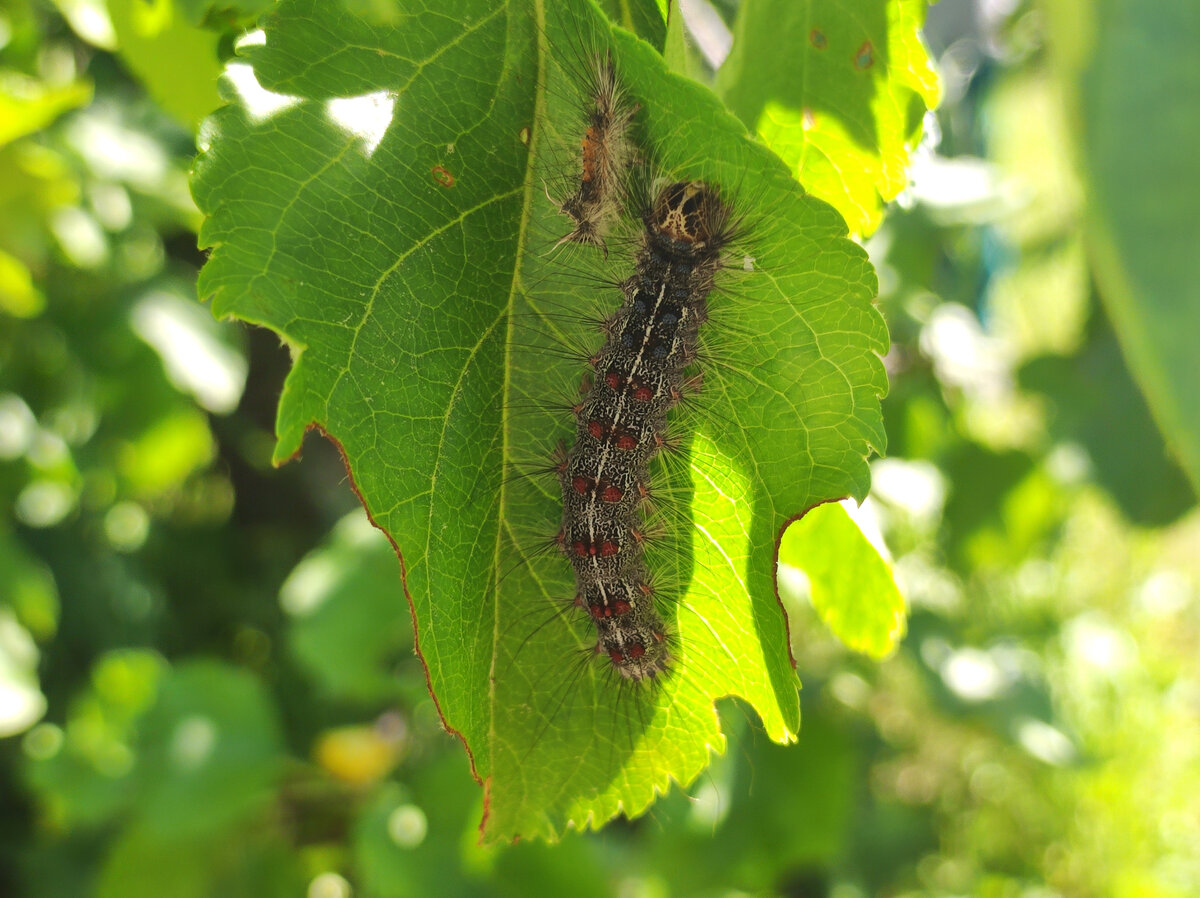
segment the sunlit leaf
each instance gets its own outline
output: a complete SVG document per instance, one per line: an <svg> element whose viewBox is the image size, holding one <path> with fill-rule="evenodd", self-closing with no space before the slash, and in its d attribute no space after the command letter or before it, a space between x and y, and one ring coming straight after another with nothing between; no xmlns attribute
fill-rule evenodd
<svg viewBox="0 0 1200 898"><path fill-rule="evenodd" d="M175 0L178 6L193 25L201 25L213 21L248 20L270 8L274 0Z"/></svg>
<svg viewBox="0 0 1200 898"><path fill-rule="evenodd" d="M178 486L187 476L210 461L213 453L212 440L205 417L194 409L181 409L158 420L134 441L125 445L120 454L119 469L135 495L152 496Z"/></svg>
<svg viewBox="0 0 1200 898"><path fill-rule="evenodd" d="M838 208L855 234L870 234L879 224L884 206L907 186L907 165L921 136L924 113L938 103L939 84L919 31L925 19L926 0L872 0L851 4L820 0L742 0L736 22L732 52L718 73L717 88L731 109L791 166L804 188Z"/></svg>
<svg viewBox="0 0 1200 898"><path fill-rule="evenodd" d="M808 579L812 604L824 622L848 647L879 659L888 655L905 635L906 607L889 566L841 504L829 503L812 509L788 527L780 541L779 563L801 570Z"/></svg>
<svg viewBox="0 0 1200 898"><path fill-rule="evenodd" d="M172 0L106 0L109 14L116 37L118 54L161 107L184 125L193 128L221 102L215 83L221 69L218 53L219 33L190 24L183 10Z"/></svg>
<svg viewBox="0 0 1200 898"><path fill-rule="evenodd" d="M85 104L93 97L91 84L81 82L55 87L10 72L0 71L0 147L20 137L37 132L49 124L65 111Z"/></svg>
<svg viewBox="0 0 1200 898"><path fill-rule="evenodd" d="M34 283L29 269L17 258L0 250L0 312L16 317L35 317L44 309L45 299Z"/></svg>
<svg viewBox="0 0 1200 898"><path fill-rule="evenodd" d="M249 48L227 82L233 105L207 125L193 189L208 216L201 241L215 248L199 285L218 313L269 326L285 338L296 358L279 407L277 461L291 457L314 424L338 441L368 512L402 551L422 657L446 724L462 736L487 790L486 837L555 836L565 824L598 825L620 811L636 815L674 780L690 782L722 741L713 699L740 694L758 711L771 738L789 740L799 724L796 685L772 580L775 536L791 515L826 498L866 494L866 454L884 441L877 400L887 385L878 354L888 346L884 325L872 306L875 275L832 208L803 195L787 171L699 86L669 74L652 48L602 24L591 6L575 2L553 14L463 0L435 16L412 10L393 25L335 14L316 2L286 2L264 20L266 44ZM640 112L640 126L657 168L677 178L702 177L724 187L746 220L745 248L715 305L710 347L722 360L705 371L702 411L687 419L686 453L660 476L679 513L665 516L659 562L682 588L668 615L679 637L678 662L661 690L630 694L581 654L596 638L587 622L561 617L573 592L569 565L542 549L562 514L555 487L527 476L573 428L570 416L549 406L583 369L562 347L596 345L590 324L564 310L602 313L619 300L579 277L626 277L631 263L616 239L609 263L586 253L552 253L564 223L546 192L578 147L580 49L609 45Z"/></svg>
<svg viewBox="0 0 1200 898"><path fill-rule="evenodd" d="M17 621L39 641L48 640L57 628L60 610L59 595L52 572L26 549L6 527L0 527L0 569L5 573L0 579L0 607L9 606L15 614Z"/></svg>
<svg viewBox="0 0 1200 898"><path fill-rule="evenodd" d="M40 653L31 635L20 623L11 607L0 606L0 738L23 732L39 720L45 712L47 704L40 687L37 672Z"/></svg>

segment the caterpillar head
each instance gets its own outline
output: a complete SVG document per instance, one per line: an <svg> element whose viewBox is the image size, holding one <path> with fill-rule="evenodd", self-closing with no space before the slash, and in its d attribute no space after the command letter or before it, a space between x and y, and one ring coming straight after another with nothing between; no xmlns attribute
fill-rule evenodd
<svg viewBox="0 0 1200 898"><path fill-rule="evenodd" d="M659 190L645 218L645 223L651 234L682 250L706 254L716 253L728 241L729 209L722 200L718 189L702 181L694 180L670 183Z"/></svg>

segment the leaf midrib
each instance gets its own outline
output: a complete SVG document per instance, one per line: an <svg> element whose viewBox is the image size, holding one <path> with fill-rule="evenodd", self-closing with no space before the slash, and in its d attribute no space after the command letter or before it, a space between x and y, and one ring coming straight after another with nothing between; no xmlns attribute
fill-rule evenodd
<svg viewBox="0 0 1200 898"><path fill-rule="evenodd" d="M534 81L534 106L526 159L524 197L513 265L513 273L506 309L506 327L504 353L502 396L506 398L513 392L511 354L515 342L514 325L516 300L520 292L521 274L528 244L528 231L532 216L535 181L534 172L540 140L540 123L545 117L546 95L546 62L548 54L546 31L546 12L543 0L534 0L537 75ZM497 738L496 727L496 667L502 630L499 596L501 556L509 494L508 477L500 477L499 516L491 568L492 574L493 627L488 686L488 766L490 772ZM510 457L510 436L511 424L509 402L503 401L501 412L501 465L506 468ZM472 767L478 764L472 756Z"/></svg>

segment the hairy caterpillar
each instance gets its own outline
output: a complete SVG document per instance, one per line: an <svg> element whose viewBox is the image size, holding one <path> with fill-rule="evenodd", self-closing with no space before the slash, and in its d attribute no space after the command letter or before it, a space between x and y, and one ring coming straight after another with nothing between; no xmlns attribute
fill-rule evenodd
<svg viewBox="0 0 1200 898"><path fill-rule="evenodd" d="M597 246L607 254L605 239L620 214L624 196L624 181L629 167L635 156L629 140L630 125L640 106L630 102L618 78L610 51L590 53L583 92L588 99L585 109L586 128L580 140L581 155L576 188L559 205L559 210L573 221L574 226L556 245L572 242Z"/></svg>
<svg viewBox="0 0 1200 898"><path fill-rule="evenodd" d="M728 238L729 211L716 189L700 181L670 183L662 188L643 214L642 244L635 259L635 274L622 284L625 302L608 324L610 338L594 358L596 378L587 398L577 406L577 442L560 464L564 518L558 539L574 568L577 588L575 603L588 611L598 630L597 653L606 653L620 675L631 680L653 678L668 668L670 653L664 623L656 608L643 556L638 506L649 496L647 464L664 447L667 414L683 397L684 369L695 360L699 326L708 318L706 300Z"/></svg>

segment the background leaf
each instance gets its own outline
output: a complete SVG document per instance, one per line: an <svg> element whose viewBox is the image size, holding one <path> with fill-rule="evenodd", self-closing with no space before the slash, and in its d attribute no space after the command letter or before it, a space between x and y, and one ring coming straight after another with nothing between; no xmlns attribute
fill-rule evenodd
<svg viewBox="0 0 1200 898"><path fill-rule="evenodd" d="M281 605L293 617L288 637L293 654L318 681L323 690L342 698L367 701L393 696L397 690L393 670L398 660L412 655L412 620L396 597L402 581L392 546L358 511L341 520L326 543L303 559L281 587Z"/></svg>
<svg viewBox="0 0 1200 898"><path fill-rule="evenodd" d="M121 59L146 86L148 91L162 107L180 122L192 129L221 103L214 83L222 68L218 55L219 34L189 23L185 12L172 0L106 0ZM179 72L187 72L187 78L175 76Z"/></svg>
<svg viewBox="0 0 1200 898"><path fill-rule="evenodd" d="M905 604L888 565L840 503L827 503L816 507L788 526L780 541L779 563L801 570L808 579L810 600L821 618L848 647L876 658L883 658L893 651L905 634Z"/></svg>
<svg viewBox="0 0 1200 898"><path fill-rule="evenodd" d="M92 86L85 82L78 82L54 87L32 79L19 76L12 72L0 70L0 147L18 138L42 129L65 111L87 104L92 96Z"/></svg>
<svg viewBox="0 0 1200 898"><path fill-rule="evenodd" d="M265 20L266 44L246 50L266 99L239 74L243 103L219 113L209 129L194 181L196 200L209 215L201 241L216 248L199 284L216 311L268 326L283 335L297 358L279 407L277 461L292 456L313 424L338 440L368 512L402 550L421 652L446 725L462 735L487 791L487 836L555 835L566 822L597 825L622 810L635 815L674 779L690 782L722 740L712 700L732 692L748 699L774 740L790 739L798 724L798 705L782 617L773 593L771 545L789 515L822 499L867 491L866 453L884 442L877 398L887 388L878 354L887 348L886 330L872 306L874 273L832 209L802 194L779 163L752 141L706 90L669 74L650 47L604 25L590 6L576 3L537 23L534 12L463 2L435 17L415 12L390 25L335 14L323 4L290 1ZM670 616L680 639L678 666L660 692L631 695L581 654L596 639L588 624L560 619L573 591L569 565L542 551L561 514L556 485L527 477L574 428L569 416L549 407L582 373L561 348L596 345L588 323L563 310L612 310L620 298L579 280L627 277L629 259L572 253L566 263L551 252L564 222L545 192L578 150L581 55L610 42L628 89L645 110L642 139L671 177L702 177L725 186L748 222L744 271L729 272L727 299L714 298L713 348L724 361L706 373L704 398L681 462L664 465L659 481L677 501L666 522L659 568L680 593ZM358 108L330 101L358 96Z"/></svg>
<svg viewBox="0 0 1200 898"><path fill-rule="evenodd" d="M1193 337L1200 329L1200 289L1191 262L1200 241L1200 182L1195 175L1195 161L1200 155L1200 122L1195 113L1195 98L1200 90L1200 68L1194 64L1200 49L1200 7L1188 0L1175 0L1149 5L1126 0L1103 0L1095 5L1063 0L1049 5L1058 22L1071 24L1056 30L1058 59L1078 123L1077 148L1088 190L1088 236L1099 289L1131 367L1166 438L1196 488L1200 490L1200 372Z"/></svg>
<svg viewBox="0 0 1200 898"><path fill-rule="evenodd" d="M925 19L926 0L872 0L851 4L811 0L742 0L735 23L733 50L717 76L717 89L730 108L790 166L806 189L838 208L854 234L873 233L881 220L883 206L908 185L907 166L921 135L924 113L936 105L939 93L937 77L918 32ZM773 52L780 45L799 49L791 53Z"/></svg>
<svg viewBox="0 0 1200 898"><path fill-rule="evenodd" d="M1089 326L1087 343L1072 357L1042 356L1031 361L1020 369L1020 385L1039 392L1050 402L1051 429L1058 437L1075 441L1086 449L1098 482L1104 485L1132 522L1157 527L1175 520L1195 504L1195 496L1187 476L1167 451L1144 398L1129 374L1117 340L1107 319L1096 310ZM1121 428L1112 427L1114 417L1126 423Z"/></svg>
<svg viewBox="0 0 1200 898"><path fill-rule="evenodd" d="M278 724L264 690L251 674L217 662L195 661L172 668L159 685L158 699L141 726L142 768L139 772L140 789L133 805L148 829L160 839L208 833L244 818L270 801L275 780L281 772ZM189 809L181 816L180 807Z"/></svg>

